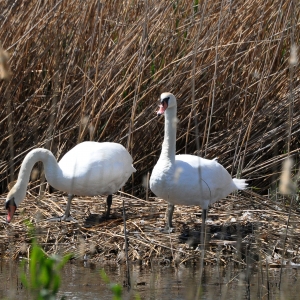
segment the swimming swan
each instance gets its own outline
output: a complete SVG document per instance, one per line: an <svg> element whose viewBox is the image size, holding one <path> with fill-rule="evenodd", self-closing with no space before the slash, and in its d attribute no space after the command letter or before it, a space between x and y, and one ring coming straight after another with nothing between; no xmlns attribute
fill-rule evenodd
<svg viewBox="0 0 300 300"><path fill-rule="evenodd" d="M16 184L13 187L7 195L5 206L8 212L7 218L7 222L11 221L16 209L26 196L26 191L30 176L31 170L36 162L42 161L44 165L45 175L47 180L50 185L57 189L68 193L68 203L64 214L59 220L71 220L70 211L71 201L74 194L83 196L108 195L106 216L109 216L112 202L112 194L120 189L125 183L132 173L136 171L132 164L132 157L124 147L117 143L104 142L102 143L87 141L77 145L64 155L58 164L55 157L49 150L41 148L34 149L27 154L22 163Z"/></svg>
<svg viewBox="0 0 300 300"><path fill-rule="evenodd" d="M152 172L150 180L150 188L155 195L165 200L169 203L168 208L166 230L169 231L172 227L172 218L175 204L186 205L200 205L202 208L202 225L205 222L207 210L209 205L227 196L235 190L242 190L246 188L247 184L244 179L232 179L230 175L224 167L215 160L209 160L193 155L175 155L176 147L176 136L177 104L175 96L170 93L162 93L160 100L160 108L157 114L160 115L165 114L165 130L161 153L159 159Z"/></svg>

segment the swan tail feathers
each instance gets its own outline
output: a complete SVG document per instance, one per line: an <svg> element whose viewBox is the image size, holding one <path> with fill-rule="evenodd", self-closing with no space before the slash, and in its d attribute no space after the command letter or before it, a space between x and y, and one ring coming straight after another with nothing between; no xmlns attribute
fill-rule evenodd
<svg viewBox="0 0 300 300"><path fill-rule="evenodd" d="M240 179L234 178L233 181L235 185L238 190L243 190L247 188L248 184L246 183L246 179Z"/></svg>

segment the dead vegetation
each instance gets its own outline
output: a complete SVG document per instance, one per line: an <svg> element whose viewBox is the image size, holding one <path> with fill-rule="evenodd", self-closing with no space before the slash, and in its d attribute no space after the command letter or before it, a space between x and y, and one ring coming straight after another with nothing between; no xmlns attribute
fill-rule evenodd
<svg viewBox="0 0 300 300"><path fill-rule="evenodd" d="M11 224L6 224L2 214L1 258L13 258L28 257L31 239L25 220L31 221L35 228L35 235L47 254L60 254L73 253L76 259L97 263L114 262L125 263L125 245L122 204L125 200L129 260L142 265L161 264L170 264L175 265L200 263L200 245L201 211L199 207L176 206L174 213L174 233L167 234L160 231L165 225L164 217L166 209L166 202L152 197L147 201L138 198L115 196L113 202L112 217L106 221L103 217L105 206L105 198L74 198L71 211L72 215L78 222L46 222L47 218L62 214L67 201L59 195L51 194L40 200L34 197L29 197L21 204L15 217ZM300 262L299 256L300 232L299 227L300 217L295 210L291 215L286 242L285 234L288 209L278 201L276 205L269 199L260 196L248 190L240 195L232 196L215 204L209 211L207 223L207 229L205 263L226 265L231 261L242 267L248 264L261 264L275 267L279 267L283 261L284 265L298 267Z"/></svg>
<svg viewBox="0 0 300 300"><path fill-rule="evenodd" d="M236 1L204 1L192 7L192 1L82 1L78 0L56 1L6 1L1 10L0 21L1 26L0 39L4 49L10 54L8 62L11 77L0 83L0 99L2 106L0 113L0 187L2 194L7 192L8 183L15 179L25 154L36 146L50 149L58 159L78 142L87 140L119 142L129 149L137 171L124 190L140 198L126 201L131 245L130 259L165 256L174 259L177 252L180 261L192 260L196 251L178 243L178 235L197 235L197 218L194 208L178 208L174 215L177 231L167 236L159 233L155 228L161 225L166 206L158 200L147 203L139 199L146 198L142 180L158 160L163 136L163 120L156 120L157 100L161 92L170 91L178 98L178 116L177 153L197 153L208 158L216 157L231 173L249 179L249 184L261 195L269 193L269 200L244 195L231 202L223 201L211 210L213 222L210 229L214 237L218 236L217 226L221 225L227 236L232 224L244 232L240 239L255 238L254 244L266 248L264 255L260 249L257 256L274 258L281 246L277 242L286 221L285 200L274 204L282 160L289 154L295 156L294 169L299 167L298 153L299 149L299 69L296 44L299 40L299 3L295 1L264 1L258 0ZM94 249L93 260L121 254L123 241L121 211L117 212L116 218L91 227L84 227L83 220L88 214L86 207L98 213L102 207L87 198L82 202L73 201L74 216L81 220L79 224L48 224L41 222L36 224L46 253L79 251L78 245L84 245L83 250ZM47 199L38 203L32 196L23 203L24 217L21 213L13 225L1 236L5 240L3 256L12 247L13 256L26 255L28 239L26 228L21 219L30 218L34 223L38 212L45 217L59 210L64 200L48 194ZM215 250L222 256L230 248L232 256L238 244L218 242L212 237L206 260L213 261L216 257ZM297 238L297 223L293 223L295 234L287 237L287 251L293 252L293 258L297 260L298 254L293 245ZM243 213L251 211L253 221L246 216L242 221ZM41 176L41 171L35 178L37 187ZM298 222L296 210L293 206L293 218ZM121 208L120 199L115 201L117 207ZM233 204L235 209L223 210ZM16 245L9 246L9 241L15 241ZM38 191L30 190L35 196ZM247 220L252 224L248 229Z"/></svg>

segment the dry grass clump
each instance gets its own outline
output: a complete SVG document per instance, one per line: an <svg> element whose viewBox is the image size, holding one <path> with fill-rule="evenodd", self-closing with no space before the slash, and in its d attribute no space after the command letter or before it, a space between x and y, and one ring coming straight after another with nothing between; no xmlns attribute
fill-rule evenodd
<svg viewBox="0 0 300 300"><path fill-rule="evenodd" d="M77 0L57 1L16 1L3 3L0 18L1 27L0 40L11 56L9 64L13 74L10 81L0 82L0 97L3 108L0 113L1 138L0 153L1 191L6 191L7 183L15 178L24 155L34 147L48 147L58 159L79 141L87 140L120 142L127 147L133 156L137 172L133 181L134 193L142 196L143 190L140 186L143 176L152 169L159 155L163 134L162 120L154 120L157 100L161 92L170 91L179 99L178 112L179 120L177 146L178 153L198 153L209 158L218 157L220 162L233 173L250 179L250 184L264 193L270 186L277 186L281 162L286 155L288 143L291 155L299 150L299 70L297 59L290 62L290 50L299 39L299 3L295 1L205 1L192 7L192 1L81 1ZM195 123L199 132L196 136ZM200 150L196 147L198 139Z"/></svg>
<svg viewBox="0 0 300 300"><path fill-rule="evenodd" d="M112 216L109 220L102 219L105 211L105 197L74 197L72 208L72 216L79 222L47 222L46 219L54 215L60 215L63 211L67 201L59 194L53 193L40 200L33 197L27 197L26 201L21 204L11 224L0 223L2 229L0 257L5 259L10 258L16 259L28 256L32 238L28 231L25 220L29 220L34 226L37 240L47 254L58 254L73 253L76 259L102 264L106 262L125 263L125 244L123 220L122 202L125 200L126 222L128 245L128 255L131 262L147 266L160 265L189 265L199 263L201 256L200 243L201 212L194 207L176 206L174 213L174 232L167 234L163 233L159 230L164 227L164 219L167 203L161 199L151 198L147 201L134 197L123 197L118 195L114 197L112 209ZM300 260L299 253L300 233L299 225L300 217L294 210L290 215L289 229L286 233L286 218L289 213L287 208L283 205L272 205L264 198L250 192L245 196L232 196L228 199L219 201L210 209L207 222L206 248L204 260L205 264L226 265L233 263L242 268L248 265L260 265L278 268L281 265L299 268ZM1 216L3 220L5 212Z"/></svg>

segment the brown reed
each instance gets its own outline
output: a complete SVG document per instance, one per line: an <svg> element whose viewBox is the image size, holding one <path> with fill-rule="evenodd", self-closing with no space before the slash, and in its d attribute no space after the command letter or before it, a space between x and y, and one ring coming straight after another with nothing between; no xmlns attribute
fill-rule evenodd
<svg viewBox="0 0 300 300"><path fill-rule="evenodd" d="M191 1L95 1L68 0L64 1L27 1L9 1L3 4L0 20L1 25L0 40L11 56L9 63L12 73L10 81L0 82L0 100L3 108L0 112L1 143L0 148L0 187L2 192L7 191L10 171L15 178L25 154L31 149L37 147L48 147L58 159L79 141L87 140L119 142L126 146L133 155L137 171L133 184L135 195L141 195L144 191L140 184L143 177L152 169L159 155L163 136L162 120L154 120L157 107L157 100L161 92L170 91L178 97L178 119L177 152L201 153L210 158L216 157L230 172L250 179L249 184L262 193L278 184L281 162L285 158L288 146L291 156L299 151L299 93L299 65L293 66L293 101L294 109L290 118L290 138L288 142L286 122L289 117L290 93L289 62L292 33L294 42L299 40L299 2L277 0L208 1L203 11L201 5L193 7ZM200 149L196 149L198 138Z"/></svg>

